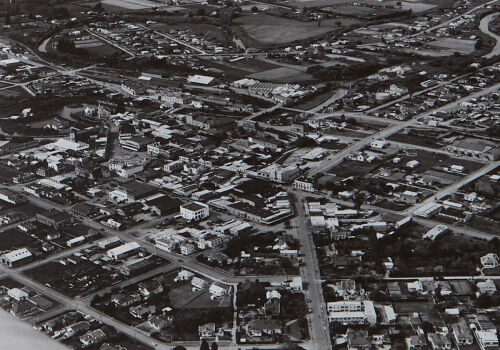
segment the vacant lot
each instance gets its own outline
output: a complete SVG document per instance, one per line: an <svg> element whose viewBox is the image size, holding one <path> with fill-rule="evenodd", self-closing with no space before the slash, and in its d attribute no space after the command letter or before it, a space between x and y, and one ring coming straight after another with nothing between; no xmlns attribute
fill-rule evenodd
<svg viewBox="0 0 500 350"><path fill-rule="evenodd" d="M436 40L432 41L427 44L434 48L451 53L458 52L462 54L468 54L472 53L475 49L475 45L476 41L474 40L470 40L450 38L439 38Z"/></svg>
<svg viewBox="0 0 500 350"><path fill-rule="evenodd" d="M248 35L253 39L265 44L284 44L295 41L303 40L330 32L333 28L318 27L317 22L304 22L261 14L260 15L244 16L239 18L234 21L235 24L239 24Z"/></svg>
<svg viewBox="0 0 500 350"><path fill-rule="evenodd" d="M290 68L286 67L281 67L279 68L271 69L250 75L247 77L259 80L264 80L278 82L296 82L312 80L312 76L304 72Z"/></svg>
<svg viewBox="0 0 500 350"><path fill-rule="evenodd" d="M401 4L401 9L406 11L411 9L413 13L420 13L428 11L433 9L437 7L437 5L429 4L424 3L419 1L402 1ZM395 7L396 8L400 8L396 5L399 1L387 1L382 3L385 5L391 5Z"/></svg>

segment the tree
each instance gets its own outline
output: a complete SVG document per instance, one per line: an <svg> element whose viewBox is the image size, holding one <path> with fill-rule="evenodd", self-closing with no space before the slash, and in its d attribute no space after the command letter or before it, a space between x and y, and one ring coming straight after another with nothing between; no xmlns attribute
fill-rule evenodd
<svg viewBox="0 0 500 350"><path fill-rule="evenodd" d="M211 346L211 350L218 350L218 346L216 342L212 342Z"/></svg>
<svg viewBox="0 0 500 350"><path fill-rule="evenodd" d="M5 18L5 25L10 25L11 23L11 19L9 15L8 14Z"/></svg>
<svg viewBox="0 0 500 350"><path fill-rule="evenodd" d="M200 350L210 350L210 348L208 343L206 339L203 339L200 346Z"/></svg>
<svg viewBox="0 0 500 350"><path fill-rule="evenodd" d="M251 9L252 14L253 13L257 13L258 11L258 7L257 6L253 6Z"/></svg>
<svg viewBox="0 0 500 350"><path fill-rule="evenodd" d="M187 349L183 346L179 345L174 348L171 350L185 350Z"/></svg>
<svg viewBox="0 0 500 350"><path fill-rule="evenodd" d="M204 16L205 14L205 9L203 8L201 8L197 10L196 15L199 16Z"/></svg>

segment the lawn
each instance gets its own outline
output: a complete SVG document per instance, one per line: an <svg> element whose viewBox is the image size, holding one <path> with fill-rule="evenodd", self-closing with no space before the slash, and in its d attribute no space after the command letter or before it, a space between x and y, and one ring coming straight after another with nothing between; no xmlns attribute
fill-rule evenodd
<svg viewBox="0 0 500 350"><path fill-rule="evenodd" d="M104 0L102 1L103 5L110 5L125 8L123 9L133 10L137 10L151 8L159 6L160 4L151 1L145 0Z"/></svg>
<svg viewBox="0 0 500 350"><path fill-rule="evenodd" d="M16 229L10 229L0 233L0 251L12 250L25 247L30 247L36 244L37 241L31 237Z"/></svg>
<svg viewBox="0 0 500 350"><path fill-rule="evenodd" d="M319 27L316 22L304 22L262 14L257 15L245 16L235 19L234 24L240 25L247 34L253 39L265 44L284 44L296 41L303 40L330 32L334 28Z"/></svg>

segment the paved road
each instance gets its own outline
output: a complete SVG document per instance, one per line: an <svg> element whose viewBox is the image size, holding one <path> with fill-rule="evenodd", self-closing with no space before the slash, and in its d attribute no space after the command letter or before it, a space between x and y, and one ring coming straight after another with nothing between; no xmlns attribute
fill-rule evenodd
<svg viewBox="0 0 500 350"><path fill-rule="evenodd" d="M96 33L87 27L84 27L85 31L86 31L93 36L102 41L118 49L119 50L124 52L132 57L135 57L135 53L122 46L118 44L114 41L110 40L105 37L101 35Z"/></svg>
<svg viewBox="0 0 500 350"><path fill-rule="evenodd" d="M434 203L443 198L449 195L454 193L462 187L470 183L500 166L500 161L496 161L488 164L484 166L480 169L472 173L458 181L447 187L439 191L432 196L421 202L413 206L409 209L404 212L404 214L408 214L410 215L416 212L420 208L431 203Z"/></svg>
<svg viewBox="0 0 500 350"><path fill-rule="evenodd" d="M141 24L135 24L138 26L146 30L151 31L170 40L188 48L197 52L204 55L209 55L211 54L195 46L193 46L187 43L177 39L171 36L161 32L153 30L150 28Z"/></svg>
<svg viewBox="0 0 500 350"><path fill-rule="evenodd" d="M500 11L496 13L490 14L481 19L479 27L481 31L482 32L487 35L493 38L496 42L491 52L483 56L485 58L490 58L495 56L500 55L500 35L494 33L489 30L489 26L490 22L500 15Z"/></svg>
<svg viewBox="0 0 500 350"><path fill-rule="evenodd" d="M312 235L307 224L308 220L304 210L302 199L304 198L302 193L296 191L296 196L297 200L296 204L297 216L294 220L295 224L295 233L300 242L304 256L305 264L303 263L301 267L301 275L304 283L308 283L308 288L305 295L311 300L310 307L312 311L309 319L311 336L317 349L331 349L332 346L329 331L328 317L325 306L319 271L319 266L315 247L312 239Z"/></svg>
<svg viewBox="0 0 500 350"><path fill-rule="evenodd" d="M492 86L484 88L474 93L450 103L438 108L427 111L418 115L407 121L402 122L384 129L353 144L336 154L329 157L317 167L310 170L309 172L309 176L313 176L316 174L325 173L326 171L339 164L350 154L361 150L365 147L370 144L372 140L380 139L384 139L410 126L416 125L418 119L424 117L428 116L431 114L446 111L458 107L462 102L497 91L500 87L500 83L499 83Z"/></svg>

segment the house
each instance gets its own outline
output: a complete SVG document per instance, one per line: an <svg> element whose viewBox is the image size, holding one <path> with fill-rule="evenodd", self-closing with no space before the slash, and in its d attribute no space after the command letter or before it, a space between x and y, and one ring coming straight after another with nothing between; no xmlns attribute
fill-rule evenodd
<svg viewBox="0 0 500 350"><path fill-rule="evenodd" d="M172 320L171 318L167 318L163 316L156 316L156 315L149 318L148 323L154 330L159 331L160 331L165 328L170 324Z"/></svg>
<svg viewBox="0 0 500 350"><path fill-rule="evenodd" d="M32 302L28 300L20 300L22 301L18 301L14 302L10 311L11 314L17 317L22 318L28 315L34 310L38 307L35 306L37 305Z"/></svg>
<svg viewBox="0 0 500 350"><path fill-rule="evenodd" d="M200 290L206 288L206 287L208 284L206 281L200 278L195 276L191 281L192 287L193 285L193 290Z"/></svg>
<svg viewBox="0 0 500 350"><path fill-rule="evenodd" d="M19 301L24 300L28 298L28 292L27 294L24 290L17 288L13 288L9 290L8 291L7 293L9 297L14 299L17 301Z"/></svg>
<svg viewBox="0 0 500 350"><path fill-rule="evenodd" d="M132 304L141 300L139 295L134 294L130 295L122 294L115 294L111 296L111 303L112 303L119 307L126 307L132 305Z"/></svg>
<svg viewBox="0 0 500 350"><path fill-rule="evenodd" d="M179 271L178 275L174 278L174 282L183 281L191 279L195 274L187 270L182 270L180 271Z"/></svg>
<svg viewBox="0 0 500 350"><path fill-rule="evenodd" d="M209 209L208 205L198 202L194 202L189 204L183 205L180 206L180 215L185 219L189 221L197 221L208 217L209 215Z"/></svg>
<svg viewBox="0 0 500 350"><path fill-rule="evenodd" d="M24 263L29 260L32 256L31 252L27 249L25 248L21 248L4 254L0 256L0 261L5 265L10 268L18 266Z"/></svg>
<svg viewBox="0 0 500 350"><path fill-rule="evenodd" d="M388 146L388 142L384 140L375 140L371 142L371 147L374 148L379 149L383 149Z"/></svg>
<svg viewBox="0 0 500 350"><path fill-rule="evenodd" d="M137 305L139 306L132 307L128 310L133 317L141 319L154 314L156 312L156 308L154 305L150 305L146 307L142 305Z"/></svg>
<svg viewBox="0 0 500 350"><path fill-rule="evenodd" d="M207 338L212 338L214 337L216 332L216 328L215 323L208 323L206 324L205 324L198 326L198 332L200 339Z"/></svg>
<svg viewBox="0 0 500 350"><path fill-rule="evenodd" d="M227 294L227 290L224 288L214 283L209 287L209 291L211 294L211 298L212 300L218 298L219 298Z"/></svg>
<svg viewBox="0 0 500 350"><path fill-rule="evenodd" d="M282 333L282 329L281 325L279 321L274 319L253 319L244 326L249 337L261 337L264 335L273 335Z"/></svg>
<svg viewBox="0 0 500 350"><path fill-rule="evenodd" d="M100 329L95 329L97 330L90 331L88 332L84 335L79 338L81 343L86 346L90 346L91 345L100 343L106 339L106 334Z"/></svg>

